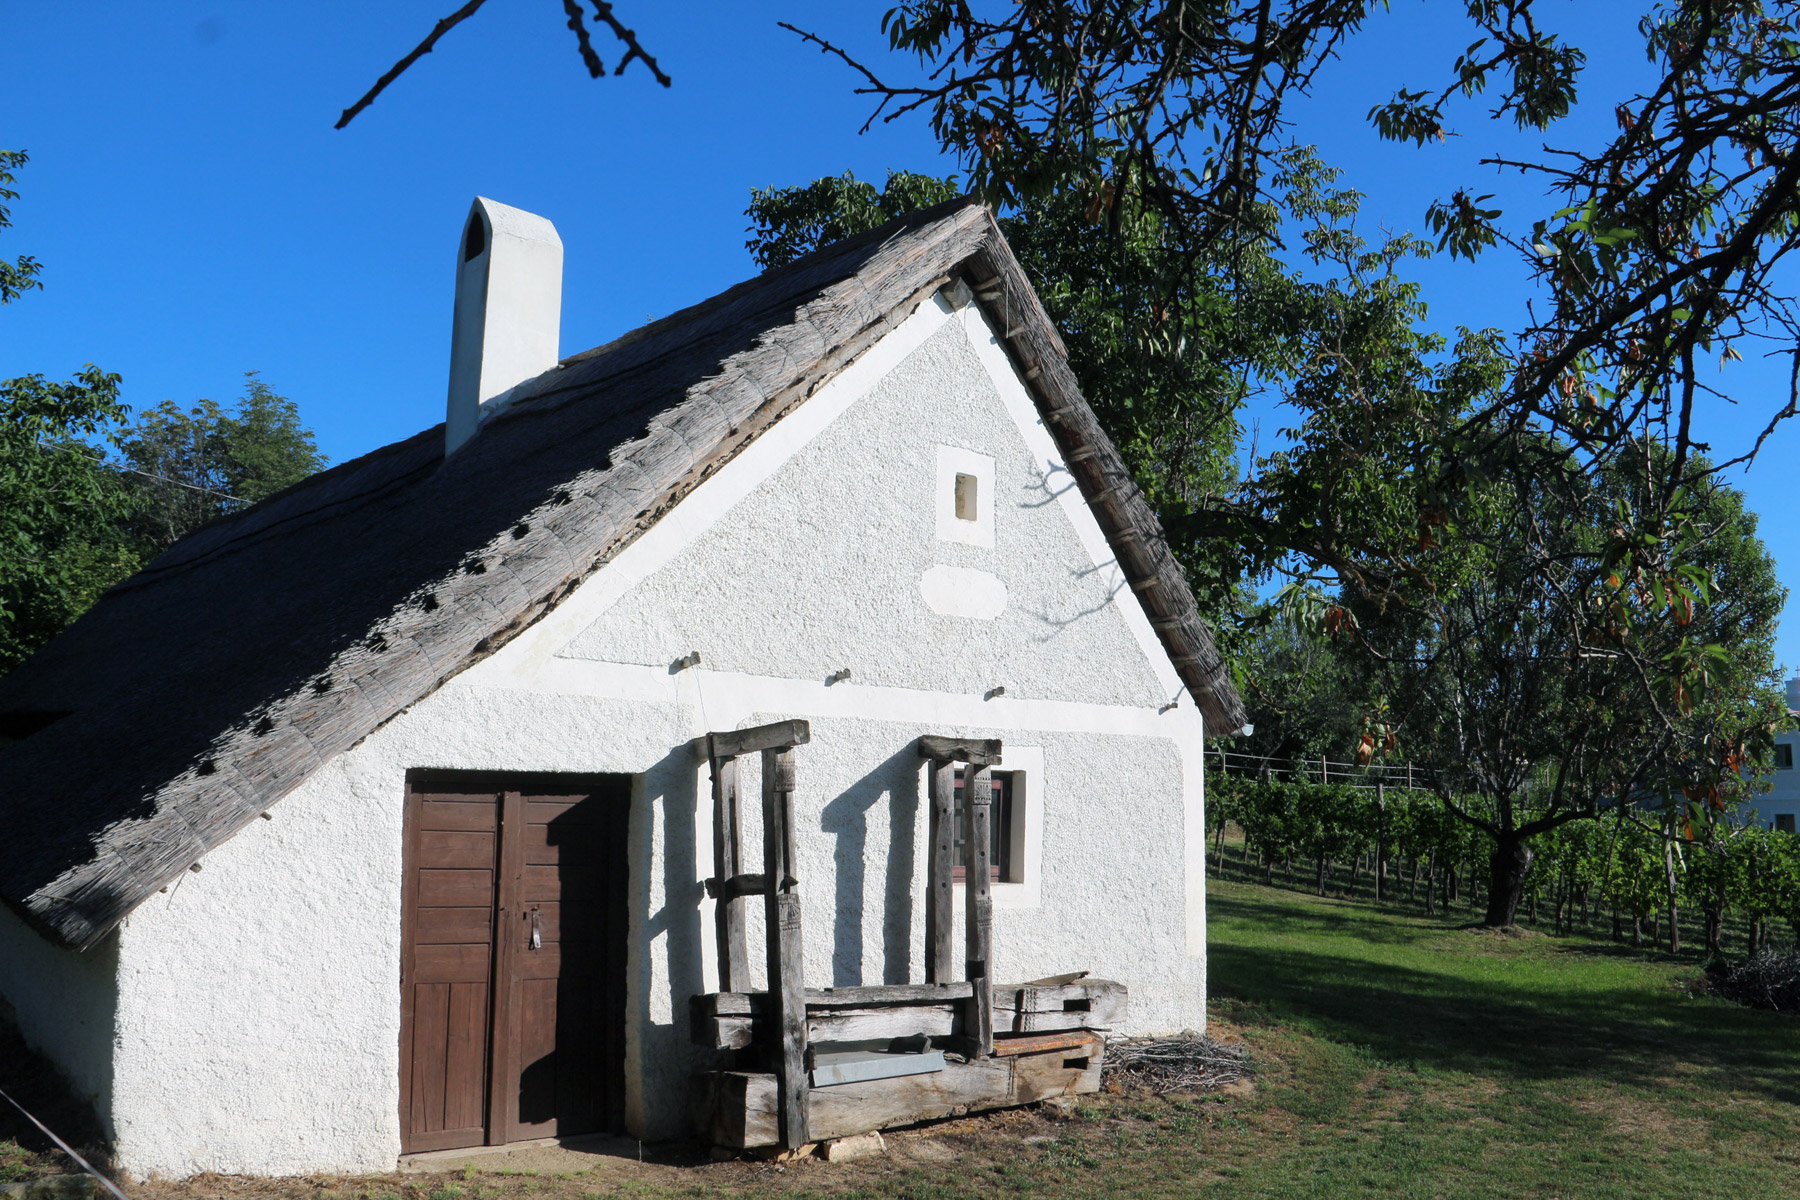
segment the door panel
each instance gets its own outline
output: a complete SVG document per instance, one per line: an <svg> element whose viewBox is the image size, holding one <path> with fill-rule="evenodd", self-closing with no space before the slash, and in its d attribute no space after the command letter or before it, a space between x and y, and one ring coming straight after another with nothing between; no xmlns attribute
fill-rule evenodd
<svg viewBox="0 0 1800 1200"><path fill-rule="evenodd" d="M493 915L497 845L497 798L492 794L414 793L409 797L402 1030L403 1150L412 1151L478 1144L484 1139L492 977Z"/></svg>
<svg viewBox="0 0 1800 1200"><path fill-rule="evenodd" d="M409 785L402 1030L403 1150L413 1152L619 1128L623 1123L626 820L629 806L629 777L432 776Z"/></svg>

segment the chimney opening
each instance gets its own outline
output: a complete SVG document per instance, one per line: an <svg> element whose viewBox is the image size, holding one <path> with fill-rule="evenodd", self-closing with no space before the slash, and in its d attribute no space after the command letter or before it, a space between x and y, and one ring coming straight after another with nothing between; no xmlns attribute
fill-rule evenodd
<svg viewBox="0 0 1800 1200"><path fill-rule="evenodd" d="M463 261L468 262L479 256L486 249L487 239L485 224L479 213L471 213L465 231Z"/></svg>

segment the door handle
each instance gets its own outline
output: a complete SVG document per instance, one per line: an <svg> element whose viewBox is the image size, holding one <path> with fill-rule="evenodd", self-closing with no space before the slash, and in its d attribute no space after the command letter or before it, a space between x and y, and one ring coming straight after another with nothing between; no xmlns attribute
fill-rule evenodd
<svg viewBox="0 0 1800 1200"><path fill-rule="evenodd" d="M541 949L542 943L541 918L539 909L534 907L528 914L530 926L528 945L530 950L537 951Z"/></svg>

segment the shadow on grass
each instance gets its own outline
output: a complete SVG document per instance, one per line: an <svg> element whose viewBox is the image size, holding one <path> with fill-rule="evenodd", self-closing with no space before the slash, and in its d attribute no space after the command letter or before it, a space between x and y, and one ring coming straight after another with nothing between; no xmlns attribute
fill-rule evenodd
<svg viewBox="0 0 1800 1200"><path fill-rule="evenodd" d="M1599 1078L1622 1084L1649 1085L1665 1081L1682 1062L1725 1076L1729 1085L1789 1103L1800 1101L1800 1021L1725 1004L1689 1000L1655 976L1616 985L1569 987L1575 965L1559 953L1512 960L1485 952L1492 948L1472 941L1465 955L1443 939L1485 937L1422 919L1286 898L1216 893L1209 898L1209 918L1218 932L1209 947L1209 978L1216 993L1265 1005L1276 1015L1301 1019L1337 1040L1362 1045L1386 1061L1520 1079ZM1381 950L1362 957L1356 948L1411 944L1414 952ZM1560 944L1535 939L1527 953L1562 950Z"/></svg>

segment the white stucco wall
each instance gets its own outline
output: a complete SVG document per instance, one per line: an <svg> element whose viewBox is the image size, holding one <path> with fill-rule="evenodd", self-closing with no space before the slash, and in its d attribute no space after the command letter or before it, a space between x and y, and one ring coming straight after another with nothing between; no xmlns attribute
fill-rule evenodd
<svg viewBox="0 0 1800 1200"><path fill-rule="evenodd" d="M121 1167L136 1175L387 1170L398 1151L401 830L406 771L415 768L632 773L627 1113L632 1130L654 1139L684 1132L687 1079L699 1056L687 1042L686 997L714 986L710 910L699 881L710 873L710 800L686 741L701 732L797 715L812 720L813 741L799 753L800 862L809 984L836 985L922 978L924 807L915 738L926 732L1002 737L1029 765L1039 851L1029 883L996 889L996 972L1006 979L1085 969L1131 986L1133 1030L1204 1026L1201 720L1168 662L980 313L928 305L696 492L536 627L336 760L173 888L129 917L117 942L119 993L111 1101ZM934 491L941 446L993 459L993 545L939 538ZM980 573L1003 587L1005 606L992 618L945 615L921 580L937 567ZM671 671L670 662L698 648L701 667Z"/></svg>
<svg viewBox="0 0 1800 1200"><path fill-rule="evenodd" d="M71 954L54 946L5 906L0 906L0 1003L9 1003L25 1041L57 1065L78 1096L91 1105L103 1128L110 1129L117 939L110 936L84 955Z"/></svg>

